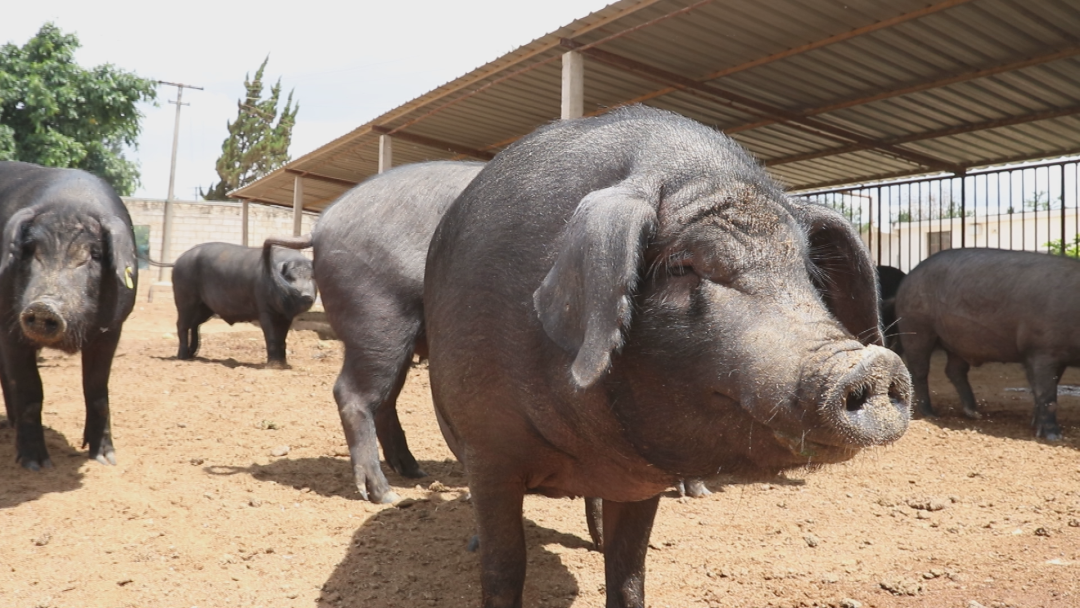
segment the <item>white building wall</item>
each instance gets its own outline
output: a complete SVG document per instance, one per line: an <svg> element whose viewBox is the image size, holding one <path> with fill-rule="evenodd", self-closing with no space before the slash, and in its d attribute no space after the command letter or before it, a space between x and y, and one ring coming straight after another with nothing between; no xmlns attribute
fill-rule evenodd
<svg viewBox="0 0 1080 608"><path fill-rule="evenodd" d="M976 217L937 219L914 222L895 222L881 230L863 230L862 235L878 264L892 266L908 272L930 255L931 233L946 233L952 248L967 247L982 247L1047 252L1047 243L1062 239L1062 209L1034 211ZM1079 225L1076 208L1066 208L1065 212L1065 245L1070 245L1077 234Z"/></svg>
<svg viewBox="0 0 1080 608"><path fill-rule="evenodd" d="M240 245L242 238L242 205L238 202L211 202L173 201L173 239L168 260L161 260L164 201L159 199L139 199L123 197L123 201L128 210L134 225L149 226L150 258L156 261L172 262L184 252L198 244L209 242L224 242ZM249 204L249 246L259 246L269 236L291 236L293 231L293 212L291 208L254 204ZM302 234L310 233L318 215L305 212L302 219ZM156 280L157 276L155 268L152 277Z"/></svg>

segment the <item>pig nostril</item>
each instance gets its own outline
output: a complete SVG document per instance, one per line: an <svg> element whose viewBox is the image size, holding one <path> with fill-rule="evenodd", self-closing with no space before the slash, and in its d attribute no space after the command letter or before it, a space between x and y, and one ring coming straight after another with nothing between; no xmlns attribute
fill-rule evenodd
<svg viewBox="0 0 1080 608"><path fill-rule="evenodd" d="M895 403L901 403L905 400L901 390L899 388L896 383L891 383L888 390L888 396L891 401Z"/></svg>
<svg viewBox="0 0 1080 608"><path fill-rule="evenodd" d="M33 325L35 323L36 317L34 314L29 314L24 317L27 324Z"/></svg>
<svg viewBox="0 0 1080 608"><path fill-rule="evenodd" d="M869 391L867 387L859 387L849 391L845 398L845 407L847 411L851 412L863 409L869 397Z"/></svg>
<svg viewBox="0 0 1080 608"><path fill-rule="evenodd" d="M55 333L59 328L59 323L54 319L46 319L44 322L44 326L47 333Z"/></svg>

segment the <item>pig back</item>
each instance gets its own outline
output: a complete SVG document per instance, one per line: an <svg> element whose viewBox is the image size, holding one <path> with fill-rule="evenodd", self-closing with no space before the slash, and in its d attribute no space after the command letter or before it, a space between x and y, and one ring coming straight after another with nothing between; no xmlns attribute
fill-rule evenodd
<svg viewBox="0 0 1080 608"><path fill-rule="evenodd" d="M896 297L896 308L900 334L936 336L942 346L976 365L988 361L1017 362L1036 352L1046 353L1063 362L1080 360L1080 331L1074 328L1080 311L1080 261L1041 253L980 248L944 251L929 258L917 266L902 283Z"/></svg>

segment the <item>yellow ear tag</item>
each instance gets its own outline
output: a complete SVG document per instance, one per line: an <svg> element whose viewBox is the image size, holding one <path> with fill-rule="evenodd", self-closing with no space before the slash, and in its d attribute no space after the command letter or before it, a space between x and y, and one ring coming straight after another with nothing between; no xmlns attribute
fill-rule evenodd
<svg viewBox="0 0 1080 608"><path fill-rule="evenodd" d="M132 276L132 267L125 267L125 284L128 289L134 289L134 284Z"/></svg>

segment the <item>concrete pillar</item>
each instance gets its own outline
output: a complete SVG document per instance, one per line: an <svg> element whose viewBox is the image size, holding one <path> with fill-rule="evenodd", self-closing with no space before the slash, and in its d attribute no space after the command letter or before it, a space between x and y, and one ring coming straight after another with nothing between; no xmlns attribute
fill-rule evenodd
<svg viewBox="0 0 1080 608"><path fill-rule="evenodd" d="M584 85L584 66L583 57L579 52L572 51L562 54L562 82L561 119L568 119L578 118L584 115L584 99L583 95Z"/></svg>
<svg viewBox="0 0 1080 608"><path fill-rule="evenodd" d="M249 200L243 199L241 208L242 212L241 217L241 245L245 247L249 246Z"/></svg>
<svg viewBox="0 0 1080 608"><path fill-rule="evenodd" d="M392 138L388 135L380 135L379 142L378 173L382 173L388 170L392 167Z"/></svg>
<svg viewBox="0 0 1080 608"><path fill-rule="evenodd" d="M164 204L162 230L162 240L160 260L161 263L170 263L173 222L174 211L172 198L167 198ZM171 275L171 269L164 267L159 267L159 282L165 282Z"/></svg>
<svg viewBox="0 0 1080 608"><path fill-rule="evenodd" d="M300 236L302 227L303 193L303 178L299 175L295 175L294 180L293 213L293 236Z"/></svg>

